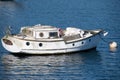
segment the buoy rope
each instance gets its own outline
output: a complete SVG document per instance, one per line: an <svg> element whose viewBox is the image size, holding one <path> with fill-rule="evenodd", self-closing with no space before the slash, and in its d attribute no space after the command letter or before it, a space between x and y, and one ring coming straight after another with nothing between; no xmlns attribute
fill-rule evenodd
<svg viewBox="0 0 120 80"><path fill-rule="evenodd" d="M106 39L102 37L104 36L102 36L104 33L101 35L100 33L99 35L102 41L103 41L109 44L112 42L113 42L115 41L111 41L105 40ZM116 43L119 44L120 44L120 43Z"/></svg>

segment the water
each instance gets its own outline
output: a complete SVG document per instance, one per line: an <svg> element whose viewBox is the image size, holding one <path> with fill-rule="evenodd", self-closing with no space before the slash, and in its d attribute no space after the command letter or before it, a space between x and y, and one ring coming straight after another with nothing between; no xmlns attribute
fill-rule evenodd
<svg viewBox="0 0 120 80"><path fill-rule="evenodd" d="M87 29L99 29L97 28L103 29L109 32L109 34L98 44L97 49L94 49L89 51L73 53L74 54L60 55L38 56L16 56L11 54L4 49L0 42L0 80L119 80L120 78L120 50L119 45L120 47L120 40L119 42L120 36L120 22L119 24L120 18L120 1L118 0L49 0L51 1L45 0L16 0L15 1L1 2L0 0L0 37L1 39L4 35L5 28L8 26L12 26L12 33L16 33L19 32L21 26L25 26L39 24L43 24L55 26L63 28L65 28L68 26L74 26L78 28ZM107 43L112 41L116 41L118 44L118 48L113 52L110 51Z"/></svg>

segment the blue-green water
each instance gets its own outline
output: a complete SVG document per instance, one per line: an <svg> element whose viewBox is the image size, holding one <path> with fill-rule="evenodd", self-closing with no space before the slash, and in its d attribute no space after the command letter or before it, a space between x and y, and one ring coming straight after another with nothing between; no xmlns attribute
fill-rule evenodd
<svg viewBox="0 0 120 80"><path fill-rule="evenodd" d="M4 37L5 27L10 26L12 27L12 33L18 33L20 29L20 27L25 26L30 26L38 24L42 24L56 26L58 27L65 28L69 26L74 26L78 28L85 29L103 29L109 32L109 33L98 45L96 49L91 50L83 52L79 52L71 54L64 55L60 55L38 56L27 56L21 57L15 56L11 54L4 49L0 42L0 80L119 80L120 78L120 47L119 49L120 43L120 1L118 0L14 0L16 1L8 2L4 2L0 1L0 38ZM117 49L113 52L110 51L108 42L112 42L110 41L115 41L119 44L118 45Z"/></svg>

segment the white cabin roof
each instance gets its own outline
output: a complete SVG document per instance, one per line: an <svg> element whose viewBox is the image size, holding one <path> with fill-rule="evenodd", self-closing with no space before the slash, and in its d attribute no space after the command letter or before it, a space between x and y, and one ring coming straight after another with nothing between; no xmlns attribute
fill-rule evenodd
<svg viewBox="0 0 120 80"><path fill-rule="evenodd" d="M59 29L57 28L52 26L44 25L37 25L36 27L36 25L32 27L32 30L35 31L57 31Z"/></svg>
<svg viewBox="0 0 120 80"><path fill-rule="evenodd" d="M57 28L52 26L46 25L41 25L40 24L33 26L28 26L20 28L22 29L26 28L27 30L38 31L57 31L59 29Z"/></svg>

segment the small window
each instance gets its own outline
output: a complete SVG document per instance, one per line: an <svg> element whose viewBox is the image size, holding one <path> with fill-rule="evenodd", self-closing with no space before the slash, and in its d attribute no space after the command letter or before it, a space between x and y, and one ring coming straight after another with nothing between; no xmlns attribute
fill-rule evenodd
<svg viewBox="0 0 120 80"><path fill-rule="evenodd" d="M75 46L74 42L72 45Z"/></svg>
<svg viewBox="0 0 120 80"><path fill-rule="evenodd" d="M81 43L84 44L84 42Z"/></svg>
<svg viewBox="0 0 120 80"><path fill-rule="evenodd" d="M29 46L31 44L28 42L26 42L26 45Z"/></svg>
<svg viewBox="0 0 120 80"><path fill-rule="evenodd" d="M39 45L41 48L43 44L41 43L39 43Z"/></svg>
<svg viewBox="0 0 120 80"><path fill-rule="evenodd" d="M13 44L10 40L6 39L3 39L3 42L8 45L13 45Z"/></svg>
<svg viewBox="0 0 120 80"><path fill-rule="evenodd" d="M51 37L58 37L58 33L56 32L50 32L49 35Z"/></svg>
<svg viewBox="0 0 120 80"><path fill-rule="evenodd" d="M33 36L31 35L33 34L32 31L26 28L25 27L22 31L22 34L27 35Z"/></svg>
<svg viewBox="0 0 120 80"><path fill-rule="evenodd" d="M45 35L42 33L40 33L39 36L42 37Z"/></svg>

